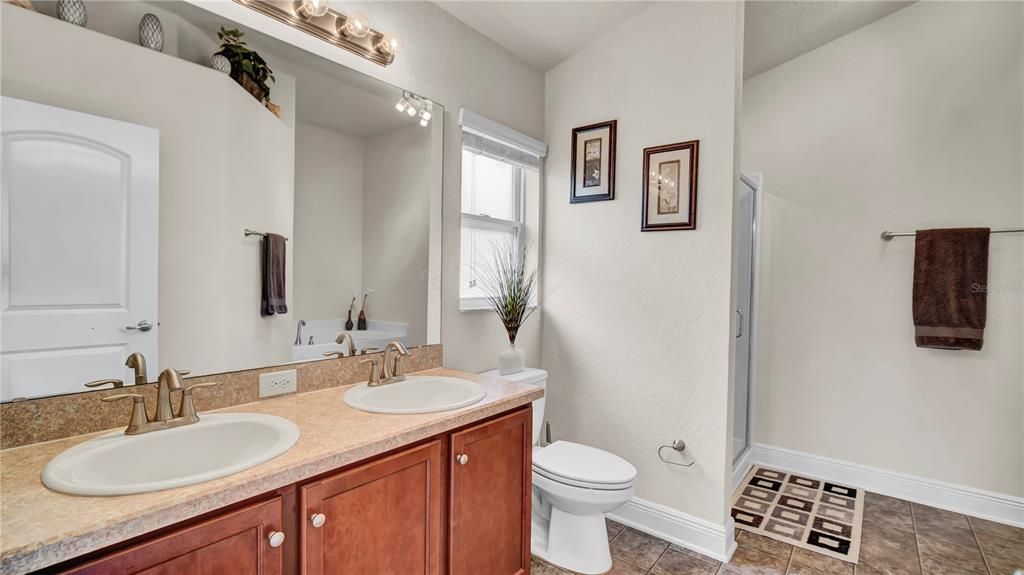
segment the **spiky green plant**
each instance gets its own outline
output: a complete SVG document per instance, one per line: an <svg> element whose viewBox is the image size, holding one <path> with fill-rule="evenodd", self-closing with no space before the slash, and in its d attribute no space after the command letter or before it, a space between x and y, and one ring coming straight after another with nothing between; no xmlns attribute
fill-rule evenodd
<svg viewBox="0 0 1024 575"><path fill-rule="evenodd" d="M482 270L482 290L491 308L495 311L506 330L510 344L514 345L520 329L536 308L531 306L536 290L536 270L528 271L526 267L527 246L523 243L508 240L504 242L496 242L493 246L492 264L489 269Z"/></svg>

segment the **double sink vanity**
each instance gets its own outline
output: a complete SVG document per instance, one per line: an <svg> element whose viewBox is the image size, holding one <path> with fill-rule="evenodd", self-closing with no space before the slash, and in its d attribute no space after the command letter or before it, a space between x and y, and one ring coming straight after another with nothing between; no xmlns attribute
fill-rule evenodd
<svg viewBox="0 0 1024 575"><path fill-rule="evenodd" d="M541 388L435 367L386 384L337 386L198 414L196 423L130 435L121 430L23 446L0 452L3 488L1 572L118 573L494 573L526 573L529 565L530 530L531 402L543 395ZM332 361L355 363L355 357Z"/></svg>

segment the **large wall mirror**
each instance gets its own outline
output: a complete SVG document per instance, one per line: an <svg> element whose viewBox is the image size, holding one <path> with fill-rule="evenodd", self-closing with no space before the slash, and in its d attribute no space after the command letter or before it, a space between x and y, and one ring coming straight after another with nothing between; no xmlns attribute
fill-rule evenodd
<svg viewBox="0 0 1024 575"><path fill-rule="evenodd" d="M334 357L349 348L334 341L348 331L357 350L374 350L395 339L410 347L440 342L440 239L443 126L441 105L346 68L183 2L68 1L58 17L57 3L36 0L34 11L3 3L2 34L2 268L0 402L85 391L84 383L97 381L152 382L165 367L189 371L194 376ZM221 48L220 28L240 31L242 40L266 62L275 80L254 86L214 67L210 57ZM150 36L140 40L139 23L148 13L160 21L162 50ZM76 25L66 6L84 6L87 24ZM136 351L146 358L145 374L127 364ZM253 94L268 87L270 106ZM415 114L396 103L415 102Z"/></svg>

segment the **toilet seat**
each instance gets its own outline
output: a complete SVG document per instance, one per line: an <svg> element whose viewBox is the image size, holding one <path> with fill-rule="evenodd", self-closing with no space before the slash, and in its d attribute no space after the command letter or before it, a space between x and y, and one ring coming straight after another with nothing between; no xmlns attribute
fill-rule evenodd
<svg viewBox="0 0 1024 575"><path fill-rule="evenodd" d="M535 449L533 456L533 472L557 483L588 489L613 491L627 489L634 484L637 473L635 467L625 460L613 454L597 448L566 441L557 441L541 449Z"/></svg>

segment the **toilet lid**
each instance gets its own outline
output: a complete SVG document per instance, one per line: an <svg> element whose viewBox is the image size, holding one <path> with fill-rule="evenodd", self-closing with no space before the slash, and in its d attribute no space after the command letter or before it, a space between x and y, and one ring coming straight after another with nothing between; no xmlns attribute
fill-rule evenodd
<svg viewBox="0 0 1024 575"><path fill-rule="evenodd" d="M592 447L565 441L557 441L534 453L533 466L550 477L559 477L574 481L600 485L618 485L630 483L636 478L637 471L634 466L627 461L611 453Z"/></svg>

